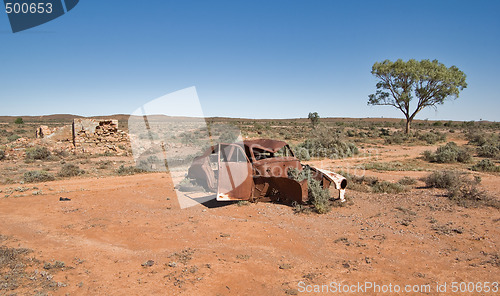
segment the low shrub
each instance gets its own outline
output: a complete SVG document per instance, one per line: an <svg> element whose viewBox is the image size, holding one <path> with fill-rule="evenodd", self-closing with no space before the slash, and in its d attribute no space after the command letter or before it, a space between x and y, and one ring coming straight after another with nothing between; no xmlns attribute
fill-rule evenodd
<svg viewBox="0 0 500 296"><path fill-rule="evenodd" d="M16 134L14 134L7 137L7 142L13 142L20 138L20 136Z"/></svg>
<svg viewBox="0 0 500 296"><path fill-rule="evenodd" d="M85 171L81 169L76 165L72 164L66 164L65 163L58 174L59 177L72 177L81 175L85 174Z"/></svg>
<svg viewBox="0 0 500 296"><path fill-rule="evenodd" d="M5 151L4 150L0 150L0 160L6 159L5 158Z"/></svg>
<svg viewBox="0 0 500 296"><path fill-rule="evenodd" d="M398 181L399 184L404 185L411 186L409 185L414 185L418 182L417 181L416 179L411 177L406 176L404 177Z"/></svg>
<svg viewBox="0 0 500 296"><path fill-rule="evenodd" d="M482 146L489 143L498 143L499 141L499 136L495 134L490 134L479 131L475 130L477 131L470 131L466 134L466 138L469 140L469 144L478 146Z"/></svg>
<svg viewBox="0 0 500 296"><path fill-rule="evenodd" d="M500 158L500 147L492 144L487 143L477 148L477 152L478 156L482 157L493 158Z"/></svg>
<svg viewBox="0 0 500 296"><path fill-rule="evenodd" d="M298 159L302 161L306 161L310 160L310 155L308 149L302 147L298 147L293 151L295 151L295 155Z"/></svg>
<svg viewBox="0 0 500 296"><path fill-rule="evenodd" d="M164 170L164 169L166 165L164 161L159 158L155 155L151 155L144 159L140 159L138 162L137 168L143 171L159 171Z"/></svg>
<svg viewBox="0 0 500 296"><path fill-rule="evenodd" d="M348 189L351 190L363 192L380 193L399 193L408 191L409 189L408 187L402 184L398 183L394 183L386 181L380 181L378 178L370 176L357 176L350 174L346 172L340 172L346 179L348 183Z"/></svg>
<svg viewBox="0 0 500 296"><path fill-rule="evenodd" d="M141 173L146 172L142 169L138 168L134 166L127 166L121 165L117 170L118 175L132 175L137 173Z"/></svg>
<svg viewBox="0 0 500 296"><path fill-rule="evenodd" d="M309 200L314 207L317 213L322 214L328 213L331 209L330 200L330 194L328 189L323 189L319 181L310 178L308 181L308 194Z"/></svg>
<svg viewBox="0 0 500 296"><path fill-rule="evenodd" d="M38 160L44 160L49 158L51 154L49 150L45 147L38 146L36 147L26 149L25 154L26 154L25 159L29 161Z"/></svg>
<svg viewBox="0 0 500 296"><path fill-rule="evenodd" d="M288 172L288 176L292 179L300 182L307 179L308 185L308 203L312 205L317 213L322 214L328 213L331 210L330 193L328 189L323 189L320 182L312 178L310 169L306 167L301 171L295 168L289 169ZM295 211L298 212L297 208L298 209L304 210L304 207L299 205L300 206L295 206Z"/></svg>
<svg viewBox="0 0 500 296"><path fill-rule="evenodd" d="M417 134L417 138L422 141L424 141L428 144L434 144L438 142L442 142L446 141L446 134L438 132L429 132L427 133Z"/></svg>
<svg viewBox="0 0 500 296"><path fill-rule="evenodd" d="M382 134L386 144L399 144L415 142L419 141L423 141L429 144L434 144L438 142L442 142L446 141L446 134L438 132L433 131L426 133L418 133L420 132L408 134L398 131L390 135L386 135Z"/></svg>
<svg viewBox="0 0 500 296"><path fill-rule="evenodd" d="M329 128L325 126L319 126L314 131L310 138L298 145L297 150L302 148L307 150L310 157L328 158L333 159L349 157L359 153L359 151L355 144L344 140L344 136L342 130L338 129Z"/></svg>
<svg viewBox="0 0 500 296"><path fill-rule="evenodd" d="M466 149L459 147L455 142L450 142L445 145L438 148L434 154L428 150L423 152L423 156L425 160L432 162L445 163L453 163L457 162L466 163L472 161L472 156Z"/></svg>
<svg viewBox="0 0 500 296"><path fill-rule="evenodd" d="M41 170L43 171L29 171L25 173L24 174L24 181L28 183L40 182L44 182L51 181L55 180L55 177L51 174L46 171Z"/></svg>
<svg viewBox="0 0 500 296"><path fill-rule="evenodd" d="M462 173L455 171L436 171L422 179L426 184L427 187L434 188L449 188L455 186L460 182L461 177Z"/></svg>
<svg viewBox="0 0 500 296"><path fill-rule="evenodd" d="M177 186L178 190L182 192L204 191L205 191L205 189L197 183L195 179L187 178L186 176Z"/></svg>
<svg viewBox="0 0 500 296"><path fill-rule="evenodd" d="M491 197L477 187L481 183L481 178L477 176L471 177L464 173L453 171L441 171L432 173L424 179L428 187L441 188L448 190L446 194L449 199L464 207L483 205L498 208L500 208L500 202L494 198Z"/></svg>
<svg viewBox="0 0 500 296"><path fill-rule="evenodd" d="M379 181L374 184L372 188L372 192L375 193L386 193L393 194L408 191L407 187L399 183L394 183L386 181Z"/></svg>
<svg viewBox="0 0 500 296"><path fill-rule="evenodd" d="M384 139L385 143L388 144L401 144L406 142L410 142L411 136L402 132L398 131L389 136L385 136Z"/></svg>
<svg viewBox="0 0 500 296"><path fill-rule="evenodd" d="M469 206L468 202L473 201L480 201L486 197L485 192L479 189L478 186L480 182L480 178L475 178L472 180L462 175L459 181L455 184L447 189L447 196L452 200L458 203L463 206Z"/></svg>
<svg viewBox="0 0 500 296"><path fill-rule="evenodd" d="M368 163L363 165L365 169L369 170L386 171L418 171L423 169L421 168L416 166L411 163L407 162L404 163L396 161L392 161L394 162L374 162Z"/></svg>
<svg viewBox="0 0 500 296"><path fill-rule="evenodd" d="M500 172L500 166L494 165L496 164L492 161L488 159L484 159L482 160L471 167L471 170L477 171L492 172Z"/></svg>

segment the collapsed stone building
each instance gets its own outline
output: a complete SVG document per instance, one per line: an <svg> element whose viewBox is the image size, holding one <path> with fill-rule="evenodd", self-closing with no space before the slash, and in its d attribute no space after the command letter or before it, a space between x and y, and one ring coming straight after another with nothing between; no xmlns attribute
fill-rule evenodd
<svg viewBox="0 0 500 296"><path fill-rule="evenodd" d="M112 151L119 152L119 150L125 150L123 146L128 146L128 134L118 129L118 120L112 119L84 119L78 118L73 120L73 124L60 127L51 128L45 125L39 126L36 130L36 137L42 141L52 143L71 144L74 151L96 153L104 153L107 151Z"/></svg>

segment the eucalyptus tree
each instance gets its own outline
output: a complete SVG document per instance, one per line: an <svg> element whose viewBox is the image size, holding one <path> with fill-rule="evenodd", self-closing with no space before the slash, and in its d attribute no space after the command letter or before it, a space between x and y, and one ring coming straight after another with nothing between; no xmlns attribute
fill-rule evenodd
<svg viewBox="0 0 500 296"><path fill-rule="evenodd" d="M385 105L392 106L400 110L404 115L406 119L406 127L405 132L409 134L412 121L421 110L427 107L432 107L437 108L437 105L443 104L445 100L458 98L460 91L467 87L466 79L466 75L455 66L447 67L436 60L431 61L427 59L419 61L412 59L405 61L399 59L394 62L387 60L381 62L377 62L373 65L371 73L379 80L376 85L377 89L375 93L369 95L368 105ZM415 97L416 104L411 104Z"/></svg>

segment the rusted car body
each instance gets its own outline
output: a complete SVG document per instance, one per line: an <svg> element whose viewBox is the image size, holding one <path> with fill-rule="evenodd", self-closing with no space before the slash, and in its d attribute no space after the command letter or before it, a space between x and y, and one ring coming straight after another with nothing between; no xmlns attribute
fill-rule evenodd
<svg viewBox="0 0 500 296"><path fill-rule="evenodd" d="M275 201L279 200L293 202L305 203L308 199L308 180L297 181L289 177L289 169L296 169L300 171L310 169L311 177L319 181L323 188L334 189L338 191L338 198L343 202L347 182L344 177L333 172L304 165L295 157L288 144L283 141L264 139L258 140L247 140L235 143L223 143L212 146L202 155L194 159L188 173L188 177L194 179L208 191L216 192L217 201L245 200L254 201Z"/></svg>

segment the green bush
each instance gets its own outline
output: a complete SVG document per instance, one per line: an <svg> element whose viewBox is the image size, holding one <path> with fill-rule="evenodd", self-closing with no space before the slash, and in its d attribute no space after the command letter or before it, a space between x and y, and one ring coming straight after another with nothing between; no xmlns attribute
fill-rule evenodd
<svg viewBox="0 0 500 296"><path fill-rule="evenodd" d="M427 187L434 188L449 188L455 186L459 183L461 179L462 173L455 171L435 171L429 175L424 178L423 179Z"/></svg>
<svg viewBox="0 0 500 296"><path fill-rule="evenodd" d="M45 171L27 171L29 172L24 173L24 181L27 183L40 182L44 182L51 181L55 180L55 177L51 174Z"/></svg>
<svg viewBox="0 0 500 296"><path fill-rule="evenodd" d="M411 136L404 133L398 131L389 136L385 136L384 139L386 144L401 144L407 142L409 142L411 138Z"/></svg>
<svg viewBox="0 0 500 296"><path fill-rule="evenodd" d="M406 176L404 177L398 181L399 184L404 185L414 185L418 182L417 181L416 179L411 177Z"/></svg>
<svg viewBox="0 0 500 296"><path fill-rule="evenodd" d="M308 196L309 200L314 207L317 213L322 214L328 213L331 210L329 189L323 189L320 182L314 179L310 178L308 181Z"/></svg>
<svg viewBox="0 0 500 296"><path fill-rule="evenodd" d="M477 148L477 152L478 156L482 157L495 158L500 158L500 149L499 147L489 143L487 143Z"/></svg>
<svg viewBox="0 0 500 296"><path fill-rule="evenodd" d="M355 144L344 141L344 136L342 130L338 129L329 128L323 125L316 127L311 136L311 138L298 145L298 149L302 148L307 149L310 157L329 158L333 159L340 158L349 157L359 153L358 149Z"/></svg>
<svg viewBox="0 0 500 296"><path fill-rule="evenodd" d="M495 163L488 159L484 159L479 162L471 167L472 170L476 171L495 172L500 172L500 166L496 166Z"/></svg>
<svg viewBox="0 0 500 296"><path fill-rule="evenodd" d="M386 181L379 181L374 184L372 188L372 192L375 193L386 193L393 194L408 191L408 188L403 185L399 183L394 183Z"/></svg>
<svg viewBox="0 0 500 296"><path fill-rule="evenodd" d="M16 134L12 134L14 135L11 135L7 137L7 141L8 143L13 142L20 138L21 137Z"/></svg>
<svg viewBox="0 0 500 296"><path fill-rule="evenodd" d="M205 191L205 189L197 183L195 179L188 178L186 177L179 183L177 187L179 191L184 192L203 191Z"/></svg>
<svg viewBox="0 0 500 296"><path fill-rule="evenodd" d="M141 173L146 172L142 169L138 168L134 166L126 166L122 165L117 169L117 173L120 175L132 175L137 173Z"/></svg>
<svg viewBox="0 0 500 296"><path fill-rule="evenodd" d="M410 134L406 134L400 131L391 134L383 137L386 144L397 144L410 143L419 141L423 141L429 144L434 144L438 142L442 142L446 141L446 134L432 131L427 133L418 133L420 132Z"/></svg>
<svg viewBox="0 0 500 296"><path fill-rule="evenodd" d="M59 177L71 177L78 176L86 173L85 172L85 171L81 169L76 165L72 164L65 164L61 169L59 173L58 174Z"/></svg>
<svg viewBox="0 0 500 296"><path fill-rule="evenodd" d="M44 147L36 146L38 147L30 148L26 149L25 153L26 153L25 159L29 161L38 160L44 160L48 158L51 154L49 150L45 147Z"/></svg>
<svg viewBox="0 0 500 296"><path fill-rule="evenodd" d="M239 133L239 132L231 130L227 130L222 132L219 138L219 142L222 143L233 143L238 139Z"/></svg>
<svg viewBox="0 0 500 296"><path fill-rule="evenodd" d="M4 150L0 150L0 160L6 159L5 158L5 151Z"/></svg>
<svg viewBox="0 0 500 296"><path fill-rule="evenodd" d="M475 131L471 131L467 133L466 137L469 141L469 144L473 145L480 146L484 145L489 142L491 142L495 139L491 139L496 136L493 136L489 135L483 132Z"/></svg>
<svg viewBox="0 0 500 296"><path fill-rule="evenodd" d="M442 171L438 172L434 172L425 178L424 179L428 187L441 188L446 189L448 198L454 201L458 204L465 207L472 206L476 206L480 204L497 208L500 206L497 200L486 195L486 193L478 188L481 181L481 177L475 176L472 178L463 173L455 171Z"/></svg>
<svg viewBox="0 0 500 296"><path fill-rule="evenodd" d="M472 156L466 149L459 147L455 142L450 142L445 145L438 148L435 153L428 151L424 151L423 156L428 161L442 163L450 163L459 162L466 163L472 161Z"/></svg>
<svg viewBox="0 0 500 296"><path fill-rule="evenodd" d="M13 122L16 124L24 124L24 122L22 118L20 117L19 117Z"/></svg>
<svg viewBox="0 0 500 296"><path fill-rule="evenodd" d="M430 133L417 134L417 138L422 141L424 141L428 144L434 144L438 142L442 142L446 141L446 134L438 132L428 132Z"/></svg>
<svg viewBox="0 0 500 296"><path fill-rule="evenodd" d="M304 161L310 160L310 156L309 151L308 149L302 147L298 147L294 152L295 152L295 155L299 160Z"/></svg>
<svg viewBox="0 0 500 296"><path fill-rule="evenodd" d="M304 169L300 171L296 168L292 168L288 170L288 177L296 181L300 182L307 179L308 185L308 202L313 206L315 211L320 214L324 214L329 212L331 210L330 193L328 189L323 189L323 188L320 182L312 178L311 174L311 170L306 166ZM298 207L302 209L302 206L298 206ZM295 209L297 210L297 205Z"/></svg>

